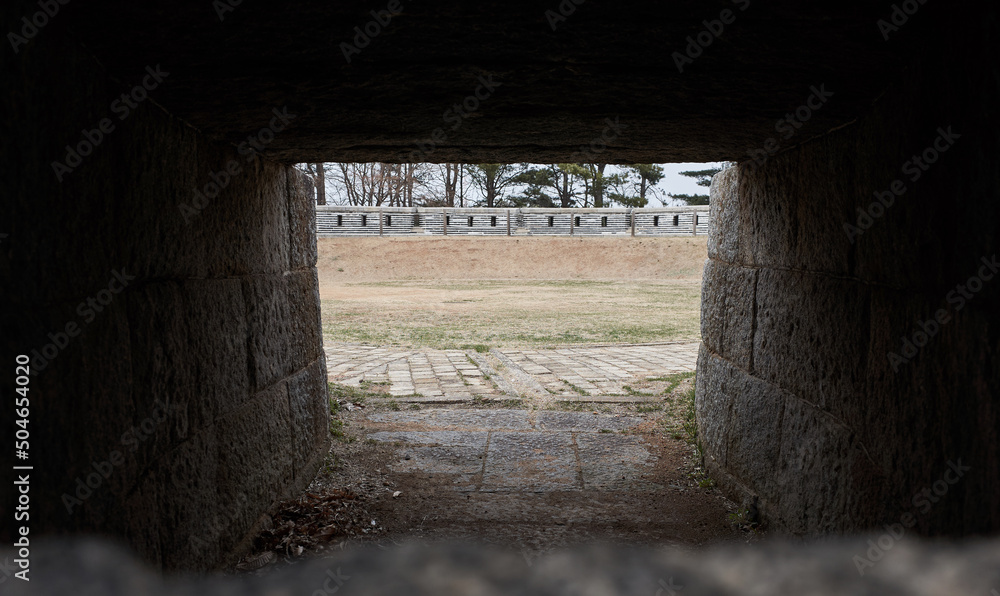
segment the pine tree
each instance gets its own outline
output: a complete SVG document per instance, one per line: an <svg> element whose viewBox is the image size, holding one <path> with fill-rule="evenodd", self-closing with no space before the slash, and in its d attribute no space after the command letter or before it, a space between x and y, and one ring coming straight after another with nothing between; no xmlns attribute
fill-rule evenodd
<svg viewBox="0 0 1000 596"><path fill-rule="evenodd" d="M681 175L687 176L695 179L697 185L704 187L710 187L712 178L716 173L722 171L722 168L712 168L703 170L687 171L680 172ZM667 193L671 198L683 200L687 205L708 205L710 200L709 194L702 195L673 194Z"/></svg>

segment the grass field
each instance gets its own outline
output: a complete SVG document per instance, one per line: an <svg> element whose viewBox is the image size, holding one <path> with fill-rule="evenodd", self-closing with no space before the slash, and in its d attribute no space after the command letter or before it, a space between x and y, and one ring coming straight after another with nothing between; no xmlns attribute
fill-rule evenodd
<svg viewBox="0 0 1000 596"><path fill-rule="evenodd" d="M465 281L390 281L350 283L339 286L335 299L322 299L323 328L326 341L449 349L484 345L490 347L541 347L609 343L641 343L698 339L699 333L700 279L676 279L664 282L479 280Z"/></svg>

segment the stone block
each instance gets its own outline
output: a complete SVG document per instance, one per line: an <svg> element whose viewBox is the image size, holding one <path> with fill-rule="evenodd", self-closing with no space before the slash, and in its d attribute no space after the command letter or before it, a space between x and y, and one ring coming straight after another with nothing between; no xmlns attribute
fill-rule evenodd
<svg viewBox="0 0 1000 596"><path fill-rule="evenodd" d="M580 433L576 437L581 478L584 490L620 491L648 490L652 488L652 484L642 479L643 473L648 471L647 465L650 455L642 438L617 434Z"/></svg>
<svg viewBox="0 0 1000 596"><path fill-rule="evenodd" d="M368 417L372 422L394 424L418 424L422 427L431 428L477 430L531 430L531 424L527 410L442 410L437 409L428 411L409 411L373 413Z"/></svg>
<svg viewBox="0 0 1000 596"><path fill-rule="evenodd" d="M781 436L781 423L785 394L778 388L748 374L743 370L703 347L696 379L696 412L699 428L699 438L708 465L722 467L743 486L751 486L765 495L776 490L775 480Z"/></svg>
<svg viewBox="0 0 1000 596"><path fill-rule="evenodd" d="M184 371L185 381L195 391L195 399L200 403L197 408L206 413L211 421L248 401L251 395L248 367L248 326L241 282L235 279L189 280L182 284L182 318L187 324L187 340L188 368ZM191 419L193 429L200 428L199 420Z"/></svg>
<svg viewBox="0 0 1000 596"><path fill-rule="evenodd" d="M731 382L723 389L729 392L730 408L726 430L726 466L728 471L746 486L752 486L760 495L772 495L782 490L782 481L776 476L780 463L780 448L782 436L782 419L784 407L788 394L775 386L754 377L735 367L729 371Z"/></svg>
<svg viewBox="0 0 1000 596"><path fill-rule="evenodd" d="M451 481L458 490L474 490L479 482L484 466L483 458L486 452L488 433L483 431L474 432L442 431L419 432L409 431L379 431L368 436L372 439L381 442L405 444L399 452L400 459L392 465L395 470L406 473L418 472L426 474L444 474L452 476Z"/></svg>
<svg viewBox="0 0 1000 596"><path fill-rule="evenodd" d="M990 347L997 330L995 316L968 306L959 312L947 311L950 317L916 354L905 361L890 362L886 354L892 352L903 357L903 337L913 342L915 333L931 326L922 324L932 318L937 307L948 307L947 303L936 304L926 297L887 288L877 288L872 291L872 317L885 323L872 331L867 383L854 400L843 403L831 411L848 422L857 432L858 440L876 462L892 488L893 502L909 502L916 492L939 477L946 462L961 457L967 462L987 462L982 469L993 469L997 450L987 447L996 436L1000 411L988 390L1000 351ZM967 524L972 516L983 521L997 514L989 512L985 501L972 497L1000 484L994 475L975 473L967 476L949 495L949 507L935 507L921 521L922 527L941 527Z"/></svg>
<svg viewBox="0 0 1000 596"><path fill-rule="evenodd" d="M290 234L290 270L312 268L316 266L317 258L315 188L311 177L289 166L286 171L288 178L288 208L290 220L289 226Z"/></svg>
<svg viewBox="0 0 1000 596"><path fill-rule="evenodd" d="M233 152L204 167L201 173L205 184L211 180L212 173L234 162L240 165L240 171L231 177L231 182L202 213L207 234L206 249L209 259L208 276L213 277L287 272L289 261L289 222L285 166L256 159L248 160Z"/></svg>
<svg viewBox="0 0 1000 596"><path fill-rule="evenodd" d="M329 449L330 442L329 423L330 415L325 366L322 358L288 379L287 384L288 389L290 421L293 444L293 453L296 482L310 481L300 477L300 473L305 470L316 455Z"/></svg>
<svg viewBox="0 0 1000 596"><path fill-rule="evenodd" d="M191 337L212 332L192 325L186 315L190 314L185 307L181 284L171 281L145 284L139 287L128 296L127 301L130 325L130 342L135 386L143 389L133 393L135 416L131 422L137 429L133 436L143 438L142 449L135 449L137 471L147 469L150 463L175 445L185 440L188 434L212 424L215 414L210 403L203 399L199 387L191 383L192 376L199 359L215 358L217 354L204 354L192 349ZM153 427L153 433L147 433L143 426Z"/></svg>
<svg viewBox="0 0 1000 596"><path fill-rule="evenodd" d="M868 288L855 281L838 279L803 272L763 270L758 273L756 296L756 327L753 350L754 372L757 376L821 407L847 399L863 384L867 360L870 325Z"/></svg>
<svg viewBox="0 0 1000 596"><path fill-rule="evenodd" d="M780 452L771 454L778 467L770 490L762 491L761 497L766 508L781 513L773 522L779 529L795 534L810 534L856 530L864 526L864 519L871 520L871 509L882 509L879 502L865 503L856 498L864 487L848 481L852 478L852 465L857 458L865 456L851 443L851 430L835 421L830 415L790 395L785 401L781 425ZM837 489L846 481L851 485L851 490Z"/></svg>
<svg viewBox="0 0 1000 596"><path fill-rule="evenodd" d="M291 485L294 477L294 447L288 391L285 383L279 383L259 392L249 403L230 413L217 429L218 441L217 450L214 456L218 460L217 485L217 498L224 506L216 505L208 510L217 516L220 524L225 530L219 543L225 548L233 546L242 540L261 514L268 510L285 492L284 487Z"/></svg>
<svg viewBox="0 0 1000 596"><path fill-rule="evenodd" d="M756 270L728 264L718 261L708 260L706 264L702 284L701 336L704 343L710 350L746 370L752 370L753 359L755 297L758 274Z"/></svg>
<svg viewBox="0 0 1000 596"><path fill-rule="evenodd" d="M695 400L699 439L706 463L725 467L727 454L727 430L729 423L731 405L733 400L731 387L734 387L736 368L722 358L713 353L703 344L700 350L695 380L696 384L696 396Z"/></svg>
<svg viewBox="0 0 1000 596"><path fill-rule="evenodd" d="M737 190L739 197L739 231L733 233L741 238L739 249L741 262L770 268L803 269L850 275L854 249L843 227L849 216L854 197L853 175L856 156L830 145L828 140L818 140L812 151L797 149L771 157L764 165L744 164L739 167Z"/></svg>
<svg viewBox="0 0 1000 596"><path fill-rule="evenodd" d="M536 413L536 424L540 430L553 431L589 433L596 433L602 431L623 431L637 426L643 422L641 418L621 416L594 415L589 413L565 412L543 410Z"/></svg>
<svg viewBox="0 0 1000 596"><path fill-rule="evenodd" d="M740 167L730 167L713 176L710 189L710 226L708 242L708 258L729 263L736 263L739 257L740 243L740 208L739 185Z"/></svg>
<svg viewBox="0 0 1000 596"><path fill-rule="evenodd" d="M116 234L103 240L121 248L119 253L128 258L115 266L129 269L142 279L178 279L206 276L219 256L213 249L212 238L218 234L212 228L218 221L210 216L215 207L211 201L201 210L193 210L193 206L202 203L195 193L211 181L207 172L209 165L222 162L227 151L217 144L206 141L184 123L165 115L158 107L148 104L139 106L109 139L117 160L130 164L135 156L144 156L140 166L111 179L118 181L106 196L115 196Z"/></svg>
<svg viewBox="0 0 1000 596"><path fill-rule="evenodd" d="M754 262L764 266L828 272L839 275L849 275L853 248L842 227L853 196L852 182L857 156L830 143L830 139L818 139L810 150L794 150L772 157L763 167L756 170L749 168L746 173L745 189L753 194L756 213L750 217L752 226L741 231L752 240L747 243L752 249ZM771 237L779 241L776 245L769 243ZM767 207L766 202L771 202L773 209Z"/></svg>
<svg viewBox="0 0 1000 596"><path fill-rule="evenodd" d="M251 391L258 391L286 378L295 368L295 354L292 349L296 324L289 304L288 281L284 274L244 277L242 283L249 341L249 366L251 377Z"/></svg>
<svg viewBox="0 0 1000 596"><path fill-rule="evenodd" d="M159 487L156 493L157 505L155 516L160 527L169 528L169 532L161 532L162 564L164 568L194 568L202 570L211 569L223 554L221 539L227 531L228 513L233 504L223 499L219 490L220 466L220 453L238 446L219 441L215 429L207 429L189 438L160 460L156 469Z"/></svg>
<svg viewBox="0 0 1000 596"><path fill-rule="evenodd" d="M287 301L292 332L288 339L290 362L293 369L298 370L320 357L323 351L322 325L317 270L313 268L291 272L284 277L287 287Z"/></svg>
<svg viewBox="0 0 1000 596"><path fill-rule="evenodd" d="M134 491L123 498L119 514L119 519L124 527L122 533L131 547L143 560L155 562L153 567L159 567L163 557L161 533L164 531L160 524L159 509L160 492L167 489L163 484L163 477L154 469L150 469L138 482Z"/></svg>
<svg viewBox="0 0 1000 596"><path fill-rule="evenodd" d="M778 161L772 158L758 168L752 164L741 164L739 168L737 195L739 199L738 209L740 242L739 249L739 260L742 264L763 267L793 268L797 249L796 216L798 197L794 195L788 187L788 181L797 175L786 160Z"/></svg>

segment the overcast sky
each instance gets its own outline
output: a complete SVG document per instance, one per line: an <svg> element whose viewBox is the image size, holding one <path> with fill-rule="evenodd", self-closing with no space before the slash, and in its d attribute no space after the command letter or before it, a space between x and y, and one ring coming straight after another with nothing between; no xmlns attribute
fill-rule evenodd
<svg viewBox="0 0 1000 596"><path fill-rule="evenodd" d="M660 164L664 170L664 177L656 187L668 206L672 204L685 204L680 202L671 203L667 193L680 194L708 194L709 188L698 186L693 178L680 175L680 171L703 170L717 167L722 168L722 162L714 162L712 163L672 163ZM656 201L650 201L650 207L657 206L652 203Z"/></svg>

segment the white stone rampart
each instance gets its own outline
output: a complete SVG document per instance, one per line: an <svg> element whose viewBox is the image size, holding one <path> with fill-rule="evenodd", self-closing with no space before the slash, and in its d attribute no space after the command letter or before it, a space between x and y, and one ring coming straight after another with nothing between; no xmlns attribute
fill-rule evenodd
<svg viewBox="0 0 1000 596"><path fill-rule="evenodd" d="M445 207L423 208L336 206L316 206L317 233L321 237L336 236L493 235L513 235L646 236L707 235L711 216L708 206L663 207L659 208L588 208L493 208L455 208Z"/></svg>

